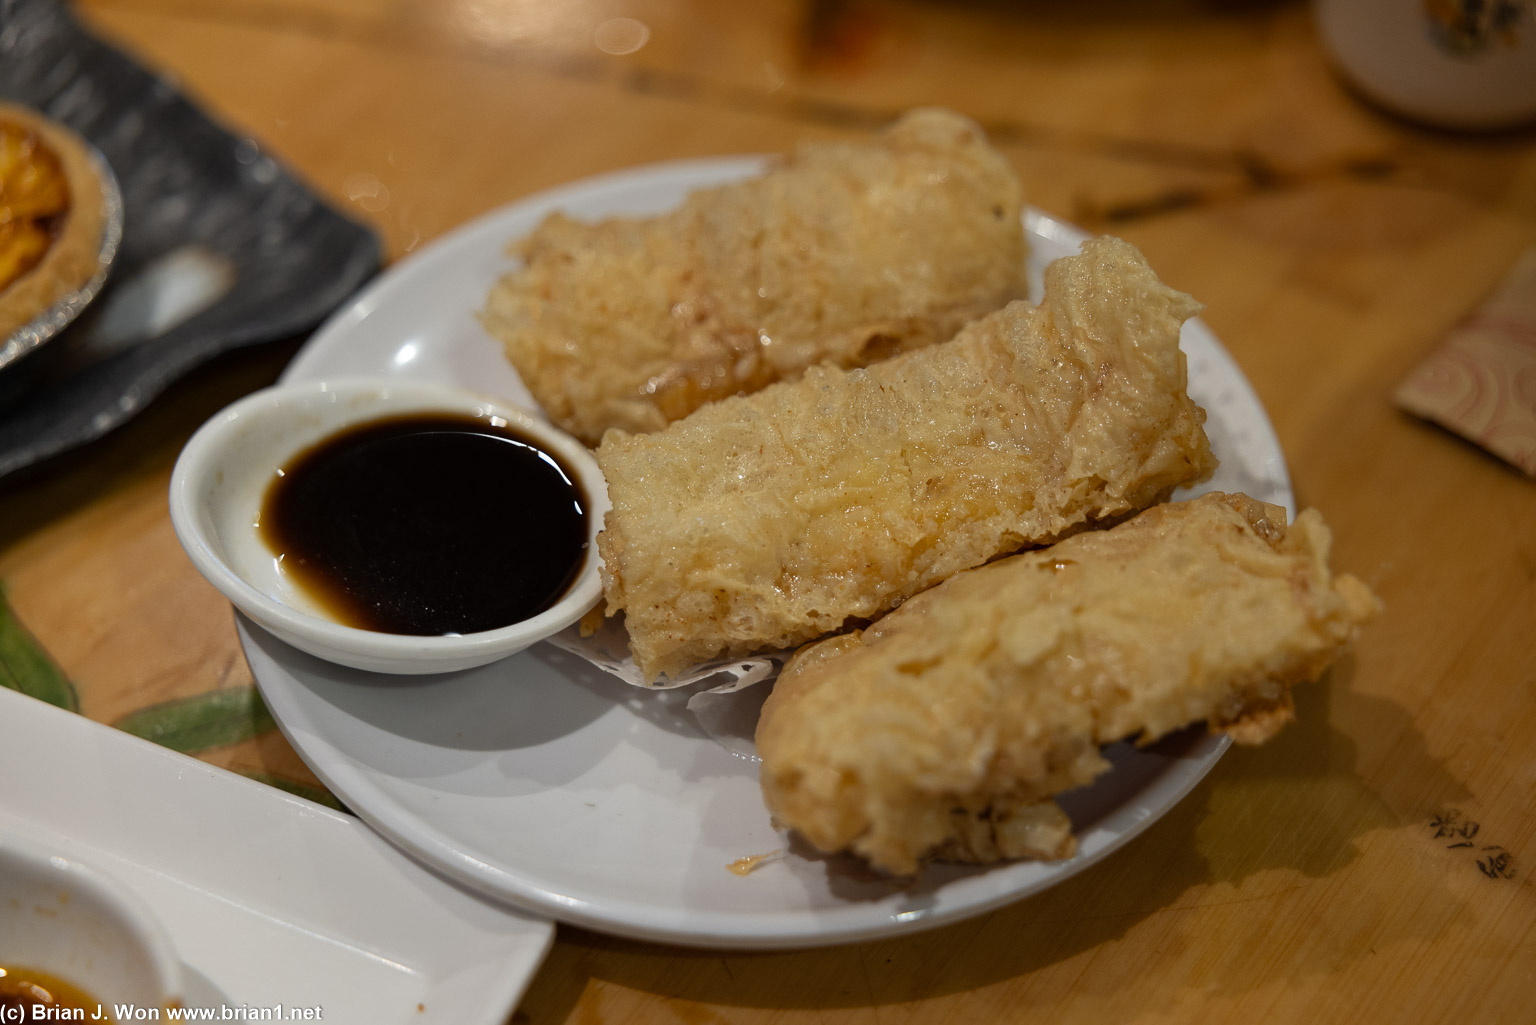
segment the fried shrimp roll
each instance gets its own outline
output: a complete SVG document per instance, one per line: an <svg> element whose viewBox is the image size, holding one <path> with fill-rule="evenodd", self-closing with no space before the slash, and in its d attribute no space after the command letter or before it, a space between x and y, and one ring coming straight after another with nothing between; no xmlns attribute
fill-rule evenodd
<svg viewBox="0 0 1536 1025"><path fill-rule="evenodd" d="M710 401L796 377L813 364L856 366L948 339L967 322L1025 294L1021 187L1011 168L972 122L948 111L927 109L910 112L870 142L806 144L758 178L694 192L676 210L648 219L617 218L588 224L554 213L515 248L524 265L496 284L482 317L539 403L557 424L593 446L610 426L641 433L659 429Z"/></svg>
<svg viewBox="0 0 1536 1025"><path fill-rule="evenodd" d="M1262 743L1292 717L1291 686L1316 679L1379 607L1368 589L1354 577L1329 574L1329 533L1316 511L1304 511L1288 529L1283 509L1240 495L1213 494L1152 509L1123 524L962 573L909 601L867 629L809 645L788 662L762 712L756 735L764 797L774 817L825 851L850 850L891 873L910 874L928 857L981 862L1024 856L1065 857L1075 849L1068 822L1051 797L1092 780L1108 767L1099 746L1129 737L1146 743L1191 723L1203 722L1243 743Z"/></svg>
<svg viewBox="0 0 1536 1025"><path fill-rule="evenodd" d="M1191 298L1162 284L1132 245L1104 237L1048 267L1042 304L1015 303L972 324L951 340L862 369L812 368L801 380L711 404L656 434L610 432L597 452L612 502L599 542L608 612L624 611L633 657L648 678L677 672L703 659L792 646L844 627L848 619L871 619L953 574L1014 551L1127 517L1208 473L1215 463L1203 428L1204 412L1188 397L1180 324L1200 308Z"/></svg>

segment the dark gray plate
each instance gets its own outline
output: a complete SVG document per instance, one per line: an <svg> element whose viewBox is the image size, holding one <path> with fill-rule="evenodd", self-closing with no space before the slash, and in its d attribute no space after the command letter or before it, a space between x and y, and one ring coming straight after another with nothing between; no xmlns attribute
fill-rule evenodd
<svg viewBox="0 0 1536 1025"><path fill-rule="evenodd" d="M57 0L0 0L0 97L32 107L72 128L100 150L117 175L124 202L124 236L111 277L91 306L56 338L0 371L0 477L96 438L128 420L179 376L222 352L295 335L315 325L378 269L382 251L374 234L330 208L250 139L225 131L184 98L174 85L83 31Z"/></svg>

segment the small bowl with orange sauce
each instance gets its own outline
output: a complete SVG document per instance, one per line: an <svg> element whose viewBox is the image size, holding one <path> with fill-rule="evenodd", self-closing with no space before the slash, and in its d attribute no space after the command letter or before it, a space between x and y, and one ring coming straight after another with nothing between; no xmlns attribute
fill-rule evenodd
<svg viewBox="0 0 1536 1025"><path fill-rule="evenodd" d="M249 395L216 415L187 442L173 473L170 498L172 525L196 568L248 617L281 639L320 658L369 671L412 674L454 671L498 660L571 625L599 602L601 587L596 541L609 502L593 455L580 443L527 411L489 397L446 386L388 379L349 379L280 386Z"/></svg>
<svg viewBox="0 0 1536 1025"><path fill-rule="evenodd" d="M126 1006L165 1018L165 1009L180 1002L182 990L181 964L166 933L146 903L127 887L70 855L13 835L0 834L0 1010L0 1021L65 1020L70 1018L116 1022L115 1006Z"/></svg>

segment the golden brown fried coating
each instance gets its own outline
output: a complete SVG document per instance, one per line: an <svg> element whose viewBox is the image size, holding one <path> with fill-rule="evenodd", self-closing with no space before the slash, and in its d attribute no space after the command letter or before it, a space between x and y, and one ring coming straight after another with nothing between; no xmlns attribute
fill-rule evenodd
<svg viewBox="0 0 1536 1025"><path fill-rule="evenodd" d="M843 627L849 618L870 619L952 574L1004 554L1137 512L1214 467L1199 408L1188 398L1179 326L1199 305L1161 283L1132 245L1105 237L1048 267L1043 304L1016 303L969 326L950 342L902 355L866 369L811 368L801 380L715 403L652 435L610 432L597 452L613 505L599 539L608 611L624 610L633 656L647 678L678 671L705 658L791 646Z"/></svg>
<svg viewBox="0 0 1536 1025"><path fill-rule="evenodd" d="M793 377L823 361L848 368L947 339L969 321L1025 294L1021 188L1015 174L972 122L944 110L911 112L868 144L807 144L760 178L692 193L678 210L650 219L617 218L590 225L555 213L517 248L525 264L495 286L483 317L534 396L558 425L594 446L608 427L651 432L713 400Z"/></svg>
<svg viewBox="0 0 1536 1025"><path fill-rule="evenodd" d="M1214 495L1151 509L1127 522L963 573L909 601L867 629L805 647L787 664L763 710L756 735L765 800L775 817L825 851L851 850L893 873L912 873L927 856L982 862L1021 856L1066 856L1073 850L1070 835L1049 852L1052 824L1066 821L1051 796L1089 781L1106 768L1099 745L1130 737L1146 742L1200 720L1246 744L1262 742L1291 718L1291 685L1316 679L1379 607L1367 588L1353 577L1329 575L1329 533L1316 511L1304 511L1288 530L1283 509L1240 495Z"/></svg>

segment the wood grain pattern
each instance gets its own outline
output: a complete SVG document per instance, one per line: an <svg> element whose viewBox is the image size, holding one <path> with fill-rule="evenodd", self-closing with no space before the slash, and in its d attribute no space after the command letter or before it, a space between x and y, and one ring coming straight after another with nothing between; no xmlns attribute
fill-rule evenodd
<svg viewBox="0 0 1536 1025"><path fill-rule="evenodd" d="M984 120L1024 178L1031 203L1135 241L1164 279L1208 303L1207 320L1248 373L1275 421L1303 504L1320 506L1336 532L1336 564L1365 577L1387 606L1350 658L1298 698L1299 722L1263 749L1234 751L1171 813L1108 861L1031 900L926 935L815 952L725 955L631 943L566 927L514 1020L537 1024L986 1022L1531 1021L1536 987L1536 486L1479 449L1392 409L1391 390L1536 239L1536 135L1460 136L1417 129L1361 105L1332 78L1302 4L1165 0L1095 4L820 0L711 5L670 0L447 0L91 0L82 11L99 30L174 73L223 119L250 132L350 212L377 225L398 258L470 216L557 182L652 160L779 149L800 138L857 134L913 103L944 102ZM109 721L146 704L250 681L225 607L179 553L165 512L165 485L178 446L216 407L276 375L291 345L227 361L189 378L122 433L0 489L0 575L16 613L76 683L86 715ZM278 734L206 753L214 763L313 782ZM639 51L615 56L593 44L598 25L633 17L650 32Z"/></svg>

